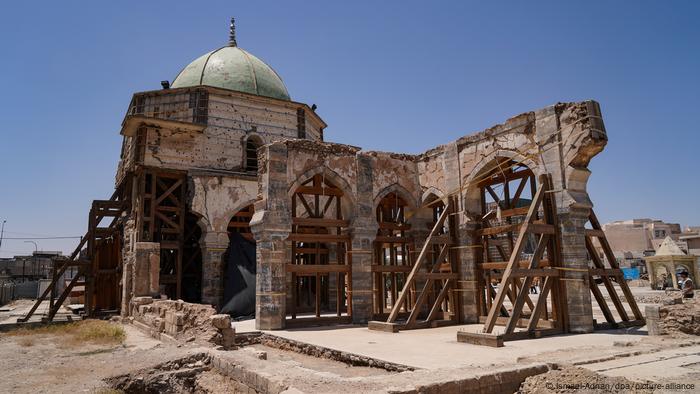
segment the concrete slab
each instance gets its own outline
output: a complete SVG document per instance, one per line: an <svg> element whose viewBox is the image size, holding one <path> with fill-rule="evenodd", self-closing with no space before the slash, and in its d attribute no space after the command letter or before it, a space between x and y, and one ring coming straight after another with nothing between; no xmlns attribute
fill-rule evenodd
<svg viewBox="0 0 700 394"><path fill-rule="evenodd" d="M622 376L629 379L637 381L650 380L656 382L665 380L671 378L685 376L691 374L697 374L700 370L700 345L670 349L652 353L644 354L585 365L583 367L602 374L612 376Z"/></svg>
<svg viewBox="0 0 700 394"><path fill-rule="evenodd" d="M522 358L532 357L540 353L554 352L570 354L566 358L570 359L575 355L590 354L592 348L613 348L614 342L638 342L647 335L643 328L637 331L615 330L585 334L553 336L530 340L508 341L503 348L484 348L483 346L457 342L457 331L462 330L479 333L483 325L472 324L417 330L410 330L391 333L370 330L363 326L337 326L267 331L263 331L268 334L310 344L418 368L432 369L462 367L488 367L498 365L512 365ZM254 321L233 322L237 332L247 332L254 331Z"/></svg>

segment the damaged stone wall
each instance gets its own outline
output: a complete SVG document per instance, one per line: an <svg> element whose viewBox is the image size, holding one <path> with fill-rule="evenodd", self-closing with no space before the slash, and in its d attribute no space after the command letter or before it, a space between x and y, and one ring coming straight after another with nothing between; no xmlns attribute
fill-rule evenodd
<svg viewBox="0 0 700 394"><path fill-rule="evenodd" d="M289 247L285 240L291 230L289 200L296 187L316 174L321 174L344 192L344 218L351 220L353 295L353 321L357 323L367 321L371 311L371 274L372 254L365 252L370 250L377 230L375 207L384 192L395 191L420 210L432 195L442 198L451 194L460 200L460 237L462 245L468 245L473 241L467 235L477 227L473 218L481 213L481 201L475 184L487 166L499 158L508 158L526 165L537 175L548 173L552 175L561 228L564 266L573 269L567 276L566 303L572 332L588 332L594 329L587 273L575 271L587 269L584 226L592 205L585 188L590 171L586 168L591 158L603 149L607 140L598 104L592 101L577 103L562 103L513 117L504 123L431 150L417 156L378 152L364 152L353 146L306 141L286 141L269 144L262 149L258 200L252 226L258 242L258 287L256 323L260 329L283 328L285 319L286 277L284 266L291 258ZM460 251L461 314L463 322L475 322L478 317L477 304L476 271L473 252L466 247Z"/></svg>
<svg viewBox="0 0 700 394"><path fill-rule="evenodd" d="M130 304L130 321L153 337L159 339L167 339L184 342L193 342L217 345L229 350L235 346L235 331L232 326L230 316L217 314L211 306L207 305L187 303L180 300L161 300L150 297L134 297Z"/></svg>

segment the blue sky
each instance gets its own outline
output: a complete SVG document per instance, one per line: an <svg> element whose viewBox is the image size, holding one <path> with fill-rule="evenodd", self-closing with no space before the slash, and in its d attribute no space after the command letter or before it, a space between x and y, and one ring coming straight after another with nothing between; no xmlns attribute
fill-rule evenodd
<svg viewBox="0 0 700 394"><path fill-rule="evenodd" d="M591 163L590 193L602 222L647 216L688 225L700 223L698 170L700 86L700 1L579 2L414 2L410 1L288 2L221 1L217 2L134 1L106 2L22 2L4 3L0 17L0 74L4 91L0 96L0 220L6 219L5 237L83 235L91 200L108 198L114 188L114 175L120 148L119 126L133 92L160 88L160 80L172 80L182 67L200 55L226 43L229 16L237 17L238 44L272 65L283 78L294 101L318 104L318 113L328 122L327 139L371 149L416 153L501 122L514 115L562 101L594 99L601 103L610 143ZM33 251L34 246L21 240L4 240L0 257ZM71 251L77 240L37 240L40 249Z"/></svg>

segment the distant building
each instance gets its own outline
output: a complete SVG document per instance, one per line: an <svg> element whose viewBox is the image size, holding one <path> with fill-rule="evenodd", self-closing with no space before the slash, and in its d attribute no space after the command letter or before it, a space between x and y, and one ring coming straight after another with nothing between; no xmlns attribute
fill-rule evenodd
<svg viewBox="0 0 700 394"><path fill-rule="evenodd" d="M679 250L688 256L693 256L697 259L700 254L700 226L688 226L683 231L679 223L667 223L661 220L647 219L645 218L611 222L602 226L615 256L622 267L638 267L643 272L647 272L647 266L646 261L648 257L656 256L665 241L666 246L662 249L667 251L670 242L674 244L674 250Z"/></svg>
<svg viewBox="0 0 700 394"><path fill-rule="evenodd" d="M16 256L9 258L0 258L0 280L18 282L50 278L52 273L52 259L61 256L61 253L57 251L36 251L32 255Z"/></svg>

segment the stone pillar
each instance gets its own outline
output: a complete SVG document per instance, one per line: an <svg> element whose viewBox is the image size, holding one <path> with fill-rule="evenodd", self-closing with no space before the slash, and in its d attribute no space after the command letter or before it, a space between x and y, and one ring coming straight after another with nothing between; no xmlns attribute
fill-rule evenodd
<svg viewBox="0 0 700 394"><path fill-rule="evenodd" d="M590 212L588 208L576 208L572 207L567 209L560 209L558 215L561 233L562 261L563 268L571 269L566 271L564 277L560 279L564 282L565 294L564 303L567 310L569 325L569 331L575 333L587 333L593 331L593 321L591 299L589 284L587 251L585 241L585 226Z"/></svg>
<svg viewBox="0 0 700 394"><path fill-rule="evenodd" d="M477 249L468 247L474 245L473 233L477 230L478 225L473 222L460 223L458 236L459 244L463 248L458 249L459 259L459 279L455 288L459 302L460 321L465 324L478 323L479 314L479 294L480 290L478 282L476 266L475 251L481 251L481 248ZM460 215L460 220L465 220L464 215Z"/></svg>
<svg viewBox="0 0 700 394"><path fill-rule="evenodd" d="M200 243L202 258L202 278L201 299L202 303L212 305L217 311L222 307L224 291L224 271L225 263L224 259L229 243L228 233L224 231L208 231Z"/></svg>
<svg viewBox="0 0 700 394"><path fill-rule="evenodd" d="M287 281L286 265L290 258L290 243L287 239L291 231L291 214L289 204L287 172L287 148L285 144L273 144L263 147L259 157L259 161L262 168L267 168L266 172L261 172L259 178L260 198L255 204L255 213L250 223L256 242L256 328L260 330L282 329L285 327L286 311Z"/></svg>
<svg viewBox="0 0 700 394"><path fill-rule="evenodd" d="M262 330L281 329L285 327L286 311L287 279L286 268L287 260L285 251L289 243L287 239L290 232L259 231L255 233L257 245L256 302L256 328Z"/></svg>
<svg viewBox="0 0 700 394"><path fill-rule="evenodd" d="M160 292L159 287L160 251L160 243L154 242L135 242L135 256L133 270L133 296L147 296L158 297Z"/></svg>
<svg viewBox="0 0 700 394"><path fill-rule="evenodd" d="M378 227L375 214L373 182L373 158L359 153L356 157L357 169L357 198L353 213L352 222L350 231L352 248L351 260L352 288L352 316L354 324L364 324L371 319L373 311L373 285L371 269L373 258L373 243L376 237Z"/></svg>
<svg viewBox="0 0 700 394"><path fill-rule="evenodd" d="M352 320L354 324L365 324L371 319L373 310L373 285L371 269L373 254L372 249L378 226L375 223L375 227L356 227L352 229L351 239L352 247L351 261L352 289L351 295L352 305Z"/></svg>

